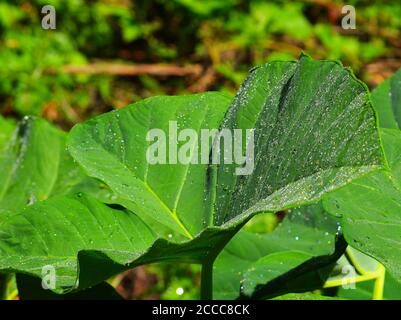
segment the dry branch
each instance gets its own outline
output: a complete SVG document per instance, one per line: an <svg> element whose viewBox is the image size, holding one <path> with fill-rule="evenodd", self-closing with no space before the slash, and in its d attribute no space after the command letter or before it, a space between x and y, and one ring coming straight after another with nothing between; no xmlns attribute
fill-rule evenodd
<svg viewBox="0 0 401 320"><path fill-rule="evenodd" d="M164 64L138 64L134 65L110 63L92 63L94 64L82 65L65 65L59 71L69 74L109 75L133 76L142 75L165 76L192 76L197 77L201 75L202 71L202 67L196 64L185 66L180 66ZM49 70L50 73L55 73L58 71L51 69L53 70Z"/></svg>

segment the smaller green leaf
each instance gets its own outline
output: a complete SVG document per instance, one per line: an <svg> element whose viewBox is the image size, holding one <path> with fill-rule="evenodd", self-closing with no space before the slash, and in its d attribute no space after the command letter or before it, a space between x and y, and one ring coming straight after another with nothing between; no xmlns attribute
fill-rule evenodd
<svg viewBox="0 0 401 320"><path fill-rule="evenodd" d="M26 117L20 123L7 144L0 157L0 210L17 210L22 208L37 201L46 199L52 194L63 193L67 192L70 186L83 177L81 170L74 164L71 158L65 151L65 134L45 121L37 118L32 118Z"/></svg>
<svg viewBox="0 0 401 320"><path fill-rule="evenodd" d="M178 243L161 239L136 215L120 206L106 205L91 197L81 194L65 196L57 196L34 204L18 212L4 212L0 217L0 270L6 272L20 272L41 278L44 266L54 266L57 275L56 288L51 290L57 293L65 293L90 287L114 275L139 265L157 262L181 260L196 263L203 261L209 252L214 249L216 243L226 242L236 232L235 228L224 229L216 227L207 229L194 240Z"/></svg>
<svg viewBox="0 0 401 320"><path fill-rule="evenodd" d="M355 300L372 300L375 284L375 280L356 282L355 287L351 286L342 286L338 287L337 297ZM377 260L374 259L351 247L347 247L347 253L352 255L352 262L357 271L369 272L373 272L377 271L380 265ZM388 272L386 272L384 278L383 294L382 299L386 300L389 299L401 299L401 284L394 279ZM350 264L350 261L346 260L344 264Z"/></svg>
<svg viewBox="0 0 401 320"><path fill-rule="evenodd" d="M374 258L383 264L386 268L397 280L401 282L401 271L399 267L401 263L401 249L399 245L401 232L401 217L400 213L401 207L401 131L392 129L382 129L382 139L388 164L387 169L357 180L332 194L323 201L325 209L332 214L342 218L343 232L348 243L360 251Z"/></svg>
<svg viewBox="0 0 401 320"><path fill-rule="evenodd" d="M2 156L2 152L7 143L10 139L14 130L15 126L14 125L10 120L6 119L0 115L0 159Z"/></svg>
<svg viewBox="0 0 401 320"><path fill-rule="evenodd" d="M367 281L359 282L355 284L355 288L352 288L346 289L342 287L338 287L338 290L336 294L339 298L342 298L352 300L372 300L372 294L374 286L374 280L369 280L371 281Z"/></svg>
<svg viewBox="0 0 401 320"><path fill-rule="evenodd" d="M243 293L248 296L251 296L258 284L259 285L269 282L304 263L313 257L313 255L299 251L286 251L284 252L279 252L273 253L261 258L254 263L252 265L244 274L244 278L242 288Z"/></svg>
<svg viewBox="0 0 401 320"><path fill-rule="evenodd" d="M393 76L386 80L381 84L373 90L371 98L378 112L379 118L379 123L380 127L386 128L397 129L401 128L401 68Z"/></svg>
<svg viewBox="0 0 401 320"><path fill-rule="evenodd" d="M380 263L376 260L365 254L357 250L350 246L347 249L347 256L350 255L352 256L352 263L354 264L364 272L364 273L369 272L373 272L377 271L380 265Z"/></svg>
<svg viewBox="0 0 401 320"><path fill-rule="evenodd" d="M140 220L137 216L127 211L113 209L93 199L82 195L82 196L55 197L28 207L23 211L15 213L6 212L0 215L0 269L15 271L23 269L27 273L41 278L43 266L54 266L57 278L55 291L61 292L74 286L89 286L100 282L104 279L124 269L124 265L129 263L147 250L155 239L154 235ZM86 270L85 262L89 260L99 260L101 257L103 262L90 270ZM121 264L107 263L107 259L114 259ZM96 251L102 251L104 256L99 255ZM81 269L79 282L77 273ZM78 268L80 258L81 264Z"/></svg>
<svg viewBox="0 0 401 320"><path fill-rule="evenodd" d="M42 119L31 117L25 117L13 132L9 131L11 127L4 127L5 131L0 131L0 211L18 211L26 206L53 196L85 191L107 202L111 202L112 194L108 187L95 179L87 177L74 161L66 150L66 133L53 126L49 123ZM1 133L6 133L7 141L1 150ZM0 118L0 125L6 120Z"/></svg>
<svg viewBox="0 0 401 320"><path fill-rule="evenodd" d="M333 263L337 260L333 256L326 261L325 259L336 251L335 246L336 238L339 231L339 224L323 211L320 203L295 209L290 212L282 223L270 234L265 235L240 232L233 238L217 259L215 265L215 294L218 298L231 299L239 295L240 281L242 285L242 293L250 297L258 285L263 285L266 295L273 295L283 290L287 292L300 288L298 280L294 280L303 276L307 277L308 284L312 289L323 284L330 271L322 268ZM281 277L286 283L279 288L274 281ZM345 247L336 253L336 257L342 251Z"/></svg>

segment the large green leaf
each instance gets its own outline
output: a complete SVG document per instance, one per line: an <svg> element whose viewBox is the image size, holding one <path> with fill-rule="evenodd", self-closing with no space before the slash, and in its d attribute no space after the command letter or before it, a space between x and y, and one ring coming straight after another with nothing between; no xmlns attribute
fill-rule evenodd
<svg viewBox="0 0 401 320"><path fill-rule="evenodd" d="M147 237L139 233L133 235L147 239L140 245L107 237L102 232L103 222L89 223L93 216L101 215L102 219L114 219L119 211L93 204L61 197L35 205L18 214L7 216L0 225L0 231L4 236L0 269L17 270L39 276L43 263L51 263L51 259L61 266L62 287L55 289L86 287L98 282L113 274L135 265L157 261L183 260L201 263L213 259L241 226L256 213L267 211L272 212L319 200L321 196L381 166L381 150L378 137L374 110L370 104L365 86L353 77L351 72L335 62L318 62L304 56L297 62L273 62L253 70L230 105L227 97L217 93L210 93L179 97L154 97L100 116L74 127L68 138L69 151L90 177L96 178L107 184L120 200L116 201L132 210L126 223L133 227L139 225ZM149 164L146 160L146 153L150 143L145 140L148 130L157 128L168 132L170 121L176 121L179 129L189 128L198 131L209 128L255 129L255 166L252 174L245 176L234 175L237 166L226 164L215 165L199 164ZM55 230L50 225L45 230L43 216L57 215L69 218L56 228L56 236L47 230ZM68 234L68 248L56 243L62 233ZM22 233L36 237L32 244ZM77 231L77 227L84 228L84 232ZM80 239L83 232L87 240ZM69 202L72 207L66 211Z"/></svg>
<svg viewBox="0 0 401 320"><path fill-rule="evenodd" d="M42 276L42 266L51 265L55 267L57 279L56 284L58 288L70 287L86 280L77 278L78 267L77 262L77 253L84 250L96 250L105 252L111 259L125 263L135 258L139 252L144 252L153 242L156 236L133 214L128 212L110 208L92 198L88 198L82 195L64 197L55 197L28 207L21 212L16 213L5 212L0 217L0 238L1 268L13 271L23 271L30 274ZM85 270L85 266L80 266L80 273L91 272L94 278L106 268L108 267L106 263L92 270ZM87 257L91 259L91 253L96 259L96 254L88 252Z"/></svg>
<svg viewBox="0 0 401 320"><path fill-rule="evenodd" d="M43 266L54 266L57 278L55 291L59 293L70 291L76 288L87 288L127 269L143 264L161 261L174 261L178 259L198 262L203 260L215 243L220 243L231 229L226 230L215 227L204 231L200 236L193 240L182 244L173 243L163 239L158 239L155 233L136 215L129 211L113 208L101 203L94 198L79 194L75 195L53 197L48 200L34 204L17 213L6 212L0 215L0 270L8 272L22 272L42 278Z"/></svg>
<svg viewBox="0 0 401 320"><path fill-rule="evenodd" d="M54 195L61 195L71 193L77 190L83 190L105 200L108 191L102 192L101 183L87 177L77 165L66 150L66 133L58 129L42 119L30 117L25 117L12 133L9 127L4 127L4 132L9 139L0 150L0 211L9 210L14 212L37 201L44 200Z"/></svg>
<svg viewBox="0 0 401 320"><path fill-rule="evenodd" d="M217 297L223 299L232 299L239 296L242 283L242 293L251 296L257 285L271 286L269 290L265 289L266 294L273 295L285 292L290 292L297 289L294 279L303 276L307 283L302 290L313 289L322 285L328 275L325 269L318 269L315 273L311 273L321 258L334 253L336 238L340 229L338 222L323 211L320 203L295 209L290 212L279 226L270 234L256 234L240 231L229 243L216 260L214 276L214 292ZM274 283L280 276L284 284L278 288ZM329 265L336 261L334 257L321 266ZM302 272L294 272L294 269L304 264ZM342 253L339 249L335 256Z"/></svg>
<svg viewBox="0 0 401 320"><path fill-rule="evenodd" d="M377 109L379 115L380 123L380 127L386 128L390 128L394 129L401 128L401 69L390 78L384 81L383 83L373 90L372 95L372 100Z"/></svg>
<svg viewBox="0 0 401 320"><path fill-rule="evenodd" d="M0 157L3 150L3 149L7 143L9 141L15 126L14 125L12 122L7 119L3 118L0 114Z"/></svg>
<svg viewBox="0 0 401 320"><path fill-rule="evenodd" d="M401 282L401 271L399 267L401 263L401 212L401 132L397 129L382 129L382 135L383 143L388 165L387 169L357 180L334 193L324 201L324 206L329 212L342 217L343 230L346 239L352 246L380 261L397 280Z"/></svg>
<svg viewBox="0 0 401 320"><path fill-rule="evenodd" d="M76 178L81 179L83 175L81 171L77 165L73 170L73 162L71 158L65 150L65 133L53 127L45 121L40 119L25 117L15 130L0 155L0 210L18 210L39 200L46 200L51 194L64 193L69 187L67 181L76 182Z"/></svg>
<svg viewBox="0 0 401 320"><path fill-rule="evenodd" d="M218 128L229 103L229 98L217 93L207 93L207 94L177 97L158 97L147 99L117 111L105 114L88 121L73 128L69 138L69 149L74 158L82 165L89 175L106 182L119 197L130 201L131 207L137 214L150 223L163 224L173 232L180 233L189 238L198 233L206 227L208 223L205 218L205 188L209 182L210 176L207 165L149 164L146 158L147 149L151 143L146 141L146 135L150 129L161 129L168 134L170 121L177 121L178 129L191 128L199 132L201 128L206 129Z"/></svg>
<svg viewBox="0 0 401 320"><path fill-rule="evenodd" d="M254 69L241 88L225 117L222 127L237 128L255 128L255 168L252 175L244 176L233 176L234 166L220 166L217 177L215 223L221 223L248 215L253 212L268 211L278 211L283 208L296 206L318 200L323 194L346 183L351 179L372 169L369 165L381 163L381 151L378 145L378 137L375 127L375 115L370 105L364 85L356 80L350 71L335 62L317 62L304 55L298 63L280 62L272 63L260 68Z"/></svg>

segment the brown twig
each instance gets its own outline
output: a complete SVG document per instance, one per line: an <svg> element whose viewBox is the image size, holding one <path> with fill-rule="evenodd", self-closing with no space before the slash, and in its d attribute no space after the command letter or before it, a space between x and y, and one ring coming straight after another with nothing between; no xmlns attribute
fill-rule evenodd
<svg viewBox="0 0 401 320"><path fill-rule="evenodd" d="M133 76L142 75L167 76L190 76L199 77L202 72L202 67L196 64L185 66L180 66L164 64L141 64L133 65L113 63L94 63L86 65L65 65L59 70L52 69L47 71L50 73L55 73L59 71L69 74L109 75Z"/></svg>
<svg viewBox="0 0 401 320"><path fill-rule="evenodd" d="M208 67L210 68L207 68L203 75L198 79L199 80L189 87L189 91L194 92L203 92L208 90L212 86L218 76L212 67Z"/></svg>
<svg viewBox="0 0 401 320"><path fill-rule="evenodd" d="M401 59L381 59L374 62L368 64L364 67L368 76L368 80L367 81L370 86L376 86L388 78L401 67Z"/></svg>

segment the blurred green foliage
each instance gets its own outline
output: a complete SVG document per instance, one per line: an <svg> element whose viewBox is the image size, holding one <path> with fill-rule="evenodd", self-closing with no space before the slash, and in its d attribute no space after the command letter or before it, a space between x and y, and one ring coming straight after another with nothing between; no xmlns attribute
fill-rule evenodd
<svg viewBox="0 0 401 320"><path fill-rule="evenodd" d="M199 299L200 275L200 265L174 264L159 264L154 266L149 266L149 271L158 274L160 280L153 289L157 292L160 292L160 299L165 300L190 300Z"/></svg>
<svg viewBox="0 0 401 320"><path fill-rule="evenodd" d="M349 65L363 78L368 77L362 71L365 64L380 58L391 58L400 59L401 5L398 1L346 1L356 7L357 21L357 30L342 30L341 25L343 3L339 1L307 1L183 0L151 0L147 1L111 0L1 0L0 5L0 92L0 109L3 114L16 116L28 114L41 115L68 128L73 124L97 113L120 107L130 102L155 94L172 94L208 90L234 90L252 66L272 60L284 60L296 58L302 50L318 59L340 59L345 65ZM62 67L66 65L81 65L100 60L139 63L201 64L205 70L212 70L213 77L196 79L189 77L152 77L145 75L130 78L106 75L73 75L63 72ZM47 4L53 5L57 13L57 30L43 30L41 26L41 7Z"/></svg>
<svg viewBox="0 0 401 320"><path fill-rule="evenodd" d="M267 61L295 59L303 51L318 59L339 59L370 84L380 82L386 76L382 70L401 67L401 1L371 1L357 0L345 2L356 7L356 30L342 30L341 25L343 1L330 0L300 1L221 0L68 0L0 0L0 113L8 117L18 118L28 114L41 115L67 129L76 123L96 114L120 107L148 96L163 94L182 94L207 90L235 91L250 68ZM105 61L127 64L156 64L165 63L182 66L196 64L202 67L202 74L196 77L154 76L145 74L133 77L105 75L69 74L62 69L67 65L83 65ZM157 297L164 299L193 299L198 297L199 266L167 265L146 266L147 273L157 275L158 283L145 294L157 293ZM253 232L271 232L278 223L277 215L267 214L247 224L246 229ZM54 5L57 15L57 30L44 30L41 26L41 7L48 4ZM366 67L370 63L378 63L373 76ZM0 118L0 127L9 124Z"/></svg>

